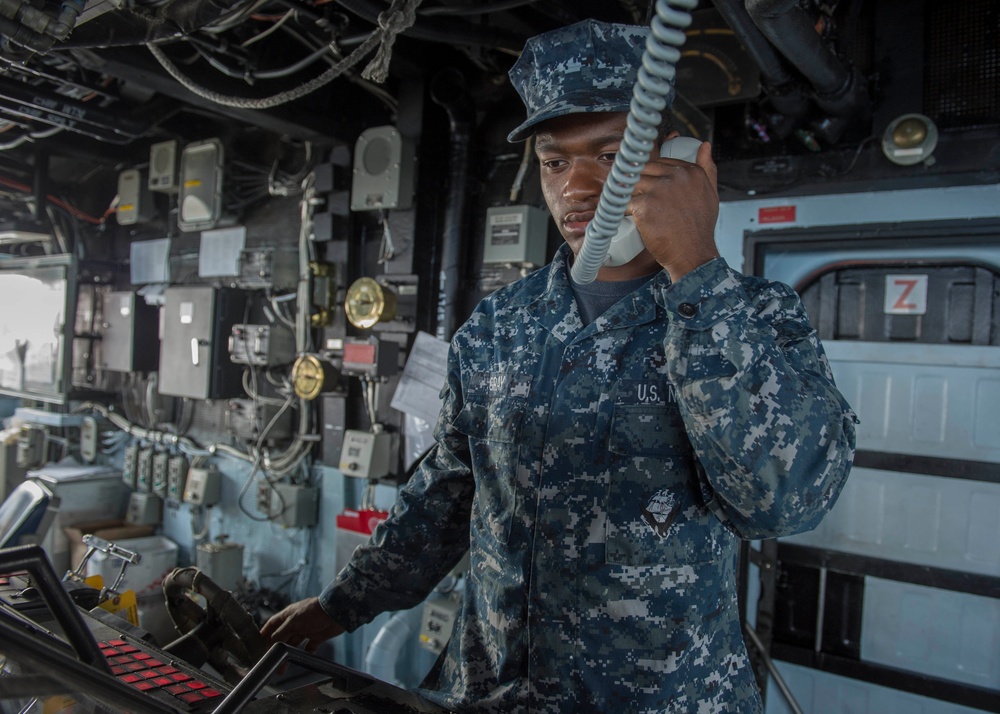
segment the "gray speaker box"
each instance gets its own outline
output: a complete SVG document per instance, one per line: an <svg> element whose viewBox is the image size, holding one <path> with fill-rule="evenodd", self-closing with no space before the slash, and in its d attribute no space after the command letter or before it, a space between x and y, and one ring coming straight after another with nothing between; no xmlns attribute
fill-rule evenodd
<svg viewBox="0 0 1000 714"><path fill-rule="evenodd" d="M414 187L415 163L415 147L413 141L403 136L393 125L369 128L359 136L355 146L351 203L351 211L361 211L391 209L406 209L412 206Z"/></svg>

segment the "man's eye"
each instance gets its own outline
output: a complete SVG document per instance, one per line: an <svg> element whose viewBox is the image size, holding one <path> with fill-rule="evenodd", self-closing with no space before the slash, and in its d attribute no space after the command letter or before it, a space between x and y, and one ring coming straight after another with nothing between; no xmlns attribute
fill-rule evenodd
<svg viewBox="0 0 1000 714"><path fill-rule="evenodd" d="M614 162L617 152L611 151L613 152L606 152L600 155L600 160L605 161L609 161Z"/></svg>
<svg viewBox="0 0 1000 714"><path fill-rule="evenodd" d="M552 170L560 168L565 162L560 159L550 159L548 160L543 160L541 163L542 166L547 169Z"/></svg>

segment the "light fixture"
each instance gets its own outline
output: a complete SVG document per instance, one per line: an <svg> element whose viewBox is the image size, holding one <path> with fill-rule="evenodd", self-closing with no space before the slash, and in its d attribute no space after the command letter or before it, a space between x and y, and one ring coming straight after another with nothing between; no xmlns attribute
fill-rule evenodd
<svg viewBox="0 0 1000 714"><path fill-rule="evenodd" d="M938 131L933 121L926 116L914 113L900 115L886 127L882 139L882 151L892 163L905 166L912 165L928 160L936 147L938 139Z"/></svg>

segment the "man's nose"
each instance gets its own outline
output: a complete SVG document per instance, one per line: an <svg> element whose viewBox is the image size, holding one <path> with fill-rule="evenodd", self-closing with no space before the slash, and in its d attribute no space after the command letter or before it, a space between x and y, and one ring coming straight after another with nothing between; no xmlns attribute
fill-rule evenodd
<svg viewBox="0 0 1000 714"><path fill-rule="evenodd" d="M603 187L605 172L601 171L585 162L572 162L565 176L565 181L563 191L563 196L568 199L580 201L599 195Z"/></svg>

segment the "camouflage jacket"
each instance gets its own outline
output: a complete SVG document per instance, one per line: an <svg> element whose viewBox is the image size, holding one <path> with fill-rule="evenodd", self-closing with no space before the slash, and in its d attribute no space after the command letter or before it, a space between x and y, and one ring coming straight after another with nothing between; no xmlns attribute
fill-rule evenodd
<svg viewBox="0 0 1000 714"><path fill-rule="evenodd" d="M552 264L486 298L452 340L436 446L401 493L390 518L320 597L324 609L351 630L383 611L417 605L469 548L470 560L463 610L447 649L425 682L424 695L457 712L760 712L762 703L748 661L738 617L736 571L739 540L773 537L815 528L847 480L853 454L855 417L835 386L825 357L795 293L786 286L738 274L717 258L672 285L664 271L584 328L568 283L567 250L563 245Z"/></svg>

